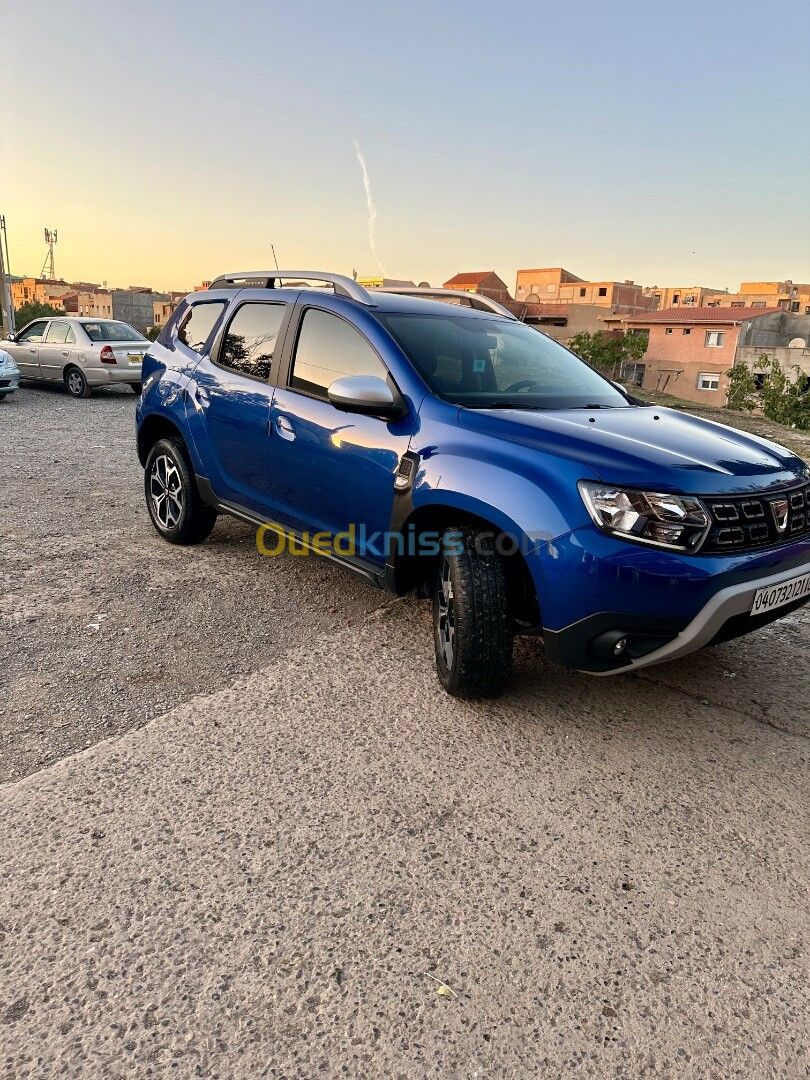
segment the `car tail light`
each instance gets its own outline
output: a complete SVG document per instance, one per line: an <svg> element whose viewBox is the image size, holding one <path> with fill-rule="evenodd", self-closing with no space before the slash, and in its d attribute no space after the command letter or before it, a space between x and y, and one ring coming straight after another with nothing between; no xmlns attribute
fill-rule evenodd
<svg viewBox="0 0 810 1080"><path fill-rule="evenodd" d="M116 358L113 349L108 344L101 349L100 358L101 363L110 364L116 364Z"/></svg>

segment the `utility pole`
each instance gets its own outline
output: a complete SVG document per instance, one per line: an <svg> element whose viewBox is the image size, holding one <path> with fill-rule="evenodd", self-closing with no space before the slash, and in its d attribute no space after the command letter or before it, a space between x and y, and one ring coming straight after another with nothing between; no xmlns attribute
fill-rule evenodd
<svg viewBox="0 0 810 1080"><path fill-rule="evenodd" d="M3 339L14 332L15 327L14 314L9 287L6 276L7 271L6 262L8 251L5 220L4 216L0 215L0 321ZM5 243L5 256L3 249Z"/></svg>

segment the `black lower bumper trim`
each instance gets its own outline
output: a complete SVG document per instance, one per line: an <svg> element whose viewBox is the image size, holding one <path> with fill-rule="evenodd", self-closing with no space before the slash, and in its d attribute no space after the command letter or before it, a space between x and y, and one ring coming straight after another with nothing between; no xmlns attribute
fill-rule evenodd
<svg viewBox="0 0 810 1080"><path fill-rule="evenodd" d="M617 671L630 666L630 662L661 647L676 637L692 621L685 617L631 615L619 612L599 612L559 631L544 630L543 634L546 653L549 659L564 666L588 672ZM620 632L629 639L625 651L618 657L599 656L590 644L603 633L614 630Z"/></svg>

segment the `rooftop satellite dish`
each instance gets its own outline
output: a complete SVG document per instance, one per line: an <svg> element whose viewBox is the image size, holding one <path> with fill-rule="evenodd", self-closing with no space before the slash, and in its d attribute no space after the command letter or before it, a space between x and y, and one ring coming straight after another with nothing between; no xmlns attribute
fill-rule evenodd
<svg viewBox="0 0 810 1080"><path fill-rule="evenodd" d="M807 347L805 339L800 337L796 337L789 342L788 345L789 348L803 349Z"/></svg>

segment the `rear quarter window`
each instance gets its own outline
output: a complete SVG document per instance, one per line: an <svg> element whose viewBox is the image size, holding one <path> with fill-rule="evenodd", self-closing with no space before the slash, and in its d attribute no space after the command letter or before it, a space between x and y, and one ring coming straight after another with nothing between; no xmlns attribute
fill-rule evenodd
<svg viewBox="0 0 810 1080"><path fill-rule="evenodd" d="M194 304L180 314L179 321L175 324L177 340L185 347L198 355L202 354L226 306L225 301L205 301ZM172 333L172 326L167 326L166 332Z"/></svg>

